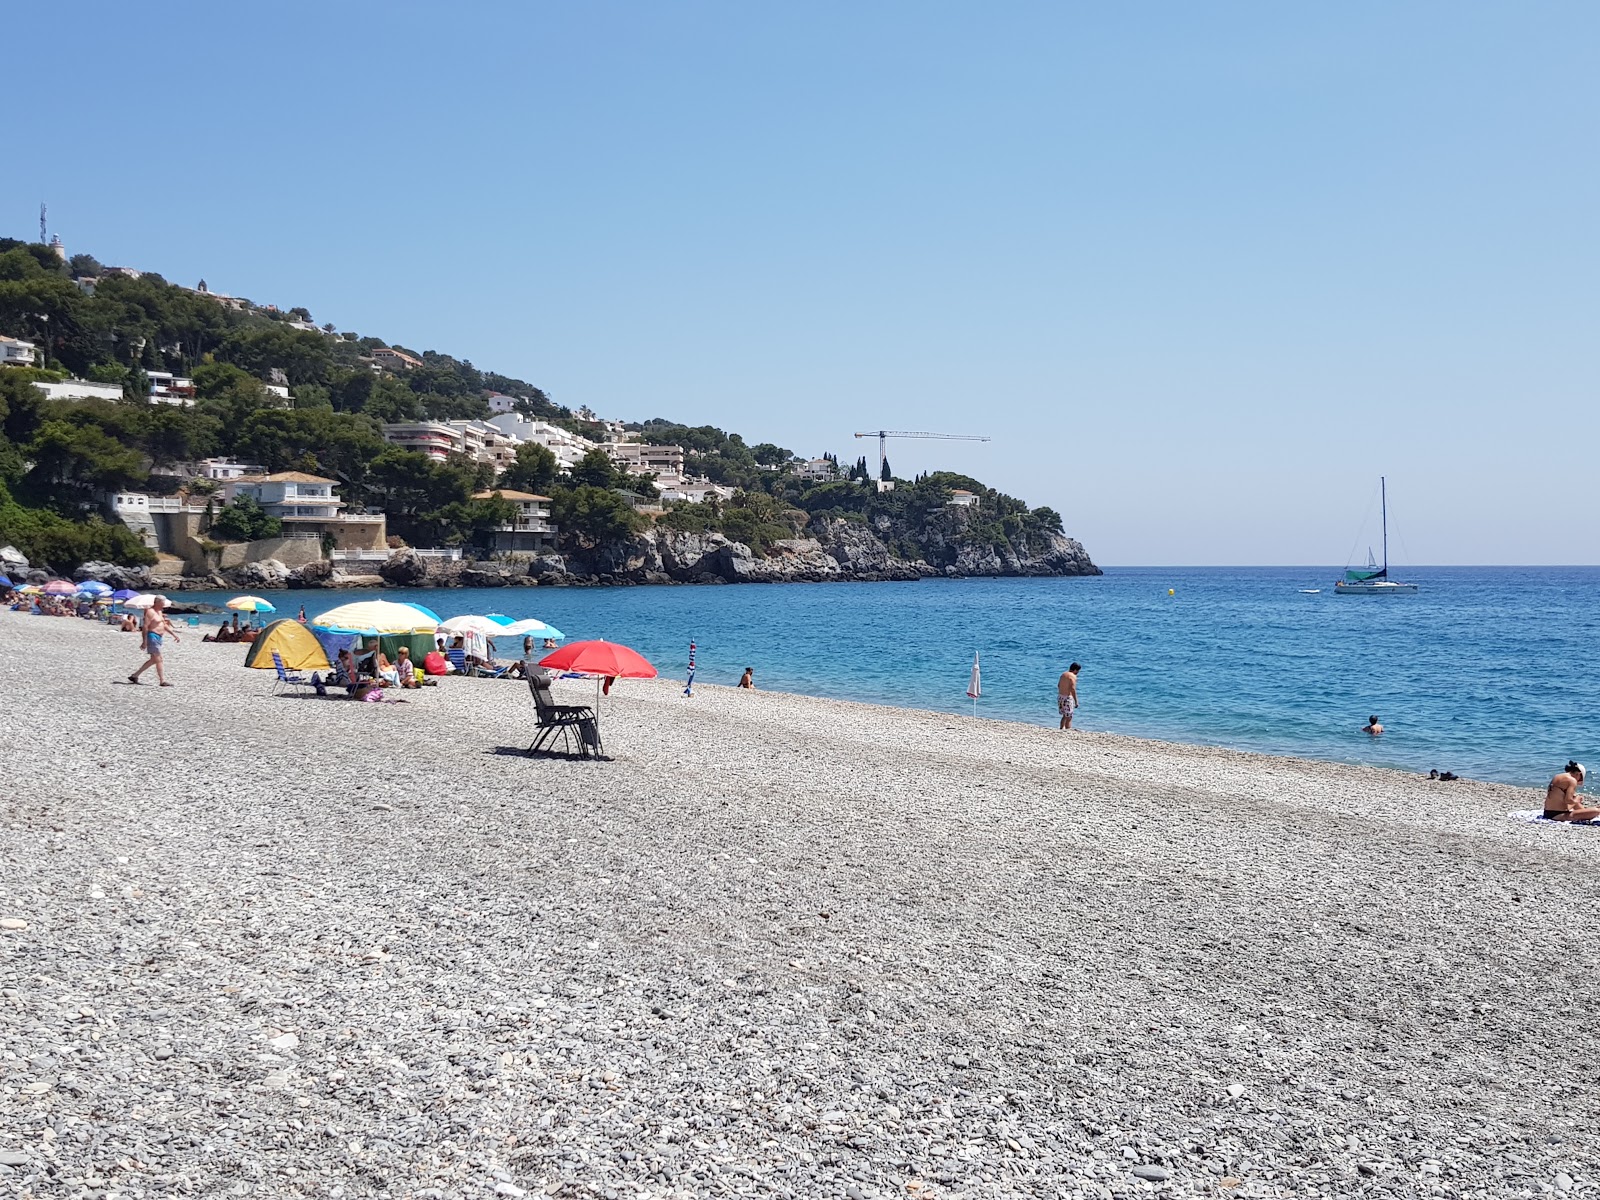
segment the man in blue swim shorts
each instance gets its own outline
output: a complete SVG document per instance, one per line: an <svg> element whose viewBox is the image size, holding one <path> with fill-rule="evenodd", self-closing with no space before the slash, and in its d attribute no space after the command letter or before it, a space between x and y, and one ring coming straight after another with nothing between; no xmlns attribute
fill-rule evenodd
<svg viewBox="0 0 1600 1200"><path fill-rule="evenodd" d="M175 642L180 640L165 612L169 602L165 597L157 596L145 611L142 628L143 636L143 646L148 656L147 661L128 677L129 682L138 685L144 671L153 666L157 675L160 686L172 686L164 677L162 654L164 637L171 635Z"/></svg>

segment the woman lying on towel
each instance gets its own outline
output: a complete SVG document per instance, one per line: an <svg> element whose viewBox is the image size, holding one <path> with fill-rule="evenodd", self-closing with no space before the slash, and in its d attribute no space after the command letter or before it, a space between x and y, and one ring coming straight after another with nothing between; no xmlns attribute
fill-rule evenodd
<svg viewBox="0 0 1600 1200"><path fill-rule="evenodd" d="M1600 807L1585 807L1578 798L1578 791L1587 775L1583 764L1570 760L1564 770L1553 777L1548 787L1542 815L1545 819L1570 822L1587 822L1600 815Z"/></svg>

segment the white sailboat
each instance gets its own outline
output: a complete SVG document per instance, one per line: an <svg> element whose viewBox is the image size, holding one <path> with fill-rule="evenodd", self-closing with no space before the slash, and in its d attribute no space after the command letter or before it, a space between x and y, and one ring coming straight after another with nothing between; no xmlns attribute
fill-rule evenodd
<svg viewBox="0 0 1600 1200"><path fill-rule="evenodd" d="M1381 567L1375 561L1369 548L1367 569L1359 571L1347 569L1343 578L1335 583L1334 590L1337 595L1383 595L1412 594L1418 591L1418 585L1391 580L1388 575L1387 538L1386 479L1380 477L1382 504L1383 560Z"/></svg>

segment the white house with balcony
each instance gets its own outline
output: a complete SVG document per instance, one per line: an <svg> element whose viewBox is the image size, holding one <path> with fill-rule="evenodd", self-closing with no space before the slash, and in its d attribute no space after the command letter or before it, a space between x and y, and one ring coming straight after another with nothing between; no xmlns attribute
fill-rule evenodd
<svg viewBox="0 0 1600 1200"><path fill-rule="evenodd" d="M521 442L532 442L544 446L554 454L561 469L569 469L596 447L594 443L557 426L513 412L492 416L487 423Z"/></svg>
<svg viewBox="0 0 1600 1200"><path fill-rule="evenodd" d="M190 407L194 402L196 391L192 378L177 376L169 372L151 371L146 373L149 380L149 397L151 401Z"/></svg>
<svg viewBox="0 0 1600 1200"><path fill-rule="evenodd" d="M36 344L30 342L4 336L0 336L0 365L34 366L37 361L38 353Z"/></svg>
<svg viewBox="0 0 1600 1200"><path fill-rule="evenodd" d="M498 527L490 533L490 550L497 553L518 554L537 554L553 551L556 547L558 530L551 520L551 498L521 491L497 489L473 494L475 499L485 500L497 497L514 505L518 513L512 522Z"/></svg>
<svg viewBox="0 0 1600 1200"><path fill-rule="evenodd" d="M422 420L418 421L383 423L382 435L387 442L403 449L424 453L436 461L443 462L451 453L465 453L465 439L461 431L448 422Z"/></svg>
<svg viewBox="0 0 1600 1200"><path fill-rule="evenodd" d="M826 458L815 458L807 460L795 460L790 465L790 473L794 476L806 481L824 481L836 478L838 473L836 463Z"/></svg>
<svg viewBox="0 0 1600 1200"><path fill-rule="evenodd" d="M229 503L241 496L248 496L257 502L268 515L278 518L283 524L285 536L319 538L325 534L333 535L337 547L348 549L382 549L386 538L386 517L382 514L344 513L345 503L338 495L336 481L300 472L290 471L267 475L243 476L224 482L223 497Z"/></svg>
<svg viewBox="0 0 1600 1200"><path fill-rule="evenodd" d="M685 460L685 450L679 445L657 445L633 441L609 441L600 446L617 466L629 474L680 475L683 469Z"/></svg>
<svg viewBox="0 0 1600 1200"><path fill-rule="evenodd" d="M947 506L964 507L977 507L980 498L971 491L960 489L952 489L950 498L947 502Z"/></svg>

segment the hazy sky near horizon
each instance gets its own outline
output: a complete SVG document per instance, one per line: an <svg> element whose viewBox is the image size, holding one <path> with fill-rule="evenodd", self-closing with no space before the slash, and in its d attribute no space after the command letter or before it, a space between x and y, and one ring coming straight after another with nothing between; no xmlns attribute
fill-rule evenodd
<svg viewBox="0 0 1600 1200"><path fill-rule="evenodd" d="M717 425L806 454L876 455L867 427L989 434L991 443L891 442L895 472L955 468L1062 515L1102 564L1340 564L1375 538L1376 478L1389 476L1395 560L1417 563L1600 563L1592 462L1600 441L1597 411L1600 8L1591 3L1144 4L750 3L179 4L60 3L5 68L14 151L0 175L0 236L36 236L40 200L68 249L281 306L306 305L320 323L468 358L609 416Z"/></svg>

